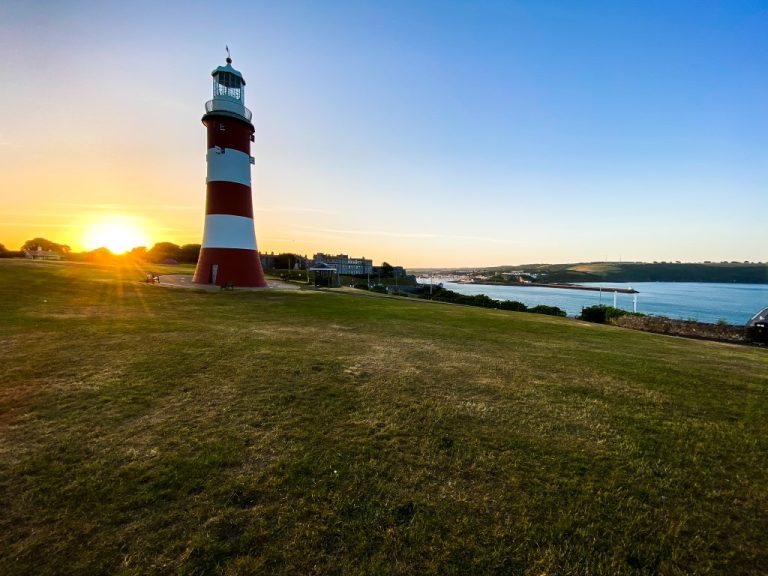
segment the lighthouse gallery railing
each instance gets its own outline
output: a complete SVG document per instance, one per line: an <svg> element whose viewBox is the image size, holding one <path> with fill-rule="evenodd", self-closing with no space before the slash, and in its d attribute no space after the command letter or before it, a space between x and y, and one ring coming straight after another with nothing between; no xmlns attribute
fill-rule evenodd
<svg viewBox="0 0 768 576"><path fill-rule="evenodd" d="M224 111L229 112L243 116L246 120L250 122L252 118L252 112L246 107L241 104L224 100L208 100L205 105L205 109L207 113L218 111Z"/></svg>

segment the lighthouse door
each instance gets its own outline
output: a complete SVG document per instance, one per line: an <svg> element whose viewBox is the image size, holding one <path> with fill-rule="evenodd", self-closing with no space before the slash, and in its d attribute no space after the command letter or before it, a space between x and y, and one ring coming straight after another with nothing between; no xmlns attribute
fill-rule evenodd
<svg viewBox="0 0 768 576"><path fill-rule="evenodd" d="M216 284L217 277L218 271L218 264L215 264L211 265L211 275L210 273L211 280L211 284Z"/></svg>

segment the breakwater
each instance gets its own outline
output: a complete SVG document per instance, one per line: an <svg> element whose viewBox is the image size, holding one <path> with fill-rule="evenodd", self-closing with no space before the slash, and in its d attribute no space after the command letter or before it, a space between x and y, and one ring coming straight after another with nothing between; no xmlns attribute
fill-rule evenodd
<svg viewBox="0 0 768 576"><path fill-rule="evenodd" d="M482 282L471 282L471 284L502 286L515 288L516 287L530 287L553 288L611 293L634 294L638 294L638 291L630 287L610 287L594 286L565 283L504 283Z"/></svg>

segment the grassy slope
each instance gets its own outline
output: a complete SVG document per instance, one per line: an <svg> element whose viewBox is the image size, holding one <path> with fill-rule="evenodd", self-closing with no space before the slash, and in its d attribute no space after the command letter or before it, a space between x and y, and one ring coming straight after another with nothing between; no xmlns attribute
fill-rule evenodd
<svg viewBox="0 0 768 576"><path fill-rule="evenodd" d="M708 574L760 574L768 564L768 398L768 355L765 350L683 340L554 318L379 297L363 297L307 292L187 292L136 283L140 272L83 265L0 261L0 535L0 572L6 574L301 573Z"/></svg>

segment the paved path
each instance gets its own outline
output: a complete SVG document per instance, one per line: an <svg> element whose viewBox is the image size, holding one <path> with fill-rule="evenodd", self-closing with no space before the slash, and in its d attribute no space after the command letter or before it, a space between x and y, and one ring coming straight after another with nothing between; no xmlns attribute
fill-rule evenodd
<svg viewBox="0 0 768 576"><path fill-rule="evenodd" d="M159 276L159 285L165 287L194 289L210 291L219 291L222 289L218 286L209 284L196 284L192 282L192 275L186 274L167 274ZM267 280L268 288L242 287L235 287L234 291L256 291L266 289L274 289L297 290L301 288L297 285L275 280Z"/></svg>

